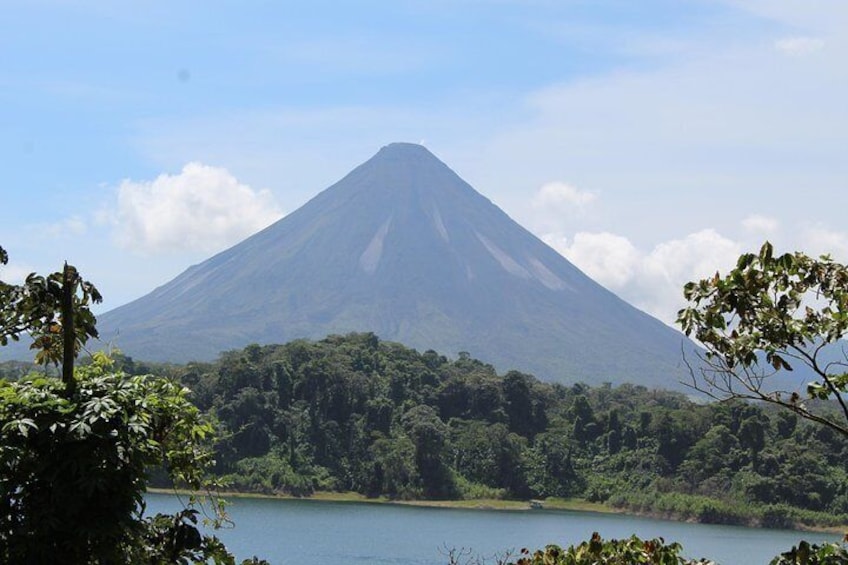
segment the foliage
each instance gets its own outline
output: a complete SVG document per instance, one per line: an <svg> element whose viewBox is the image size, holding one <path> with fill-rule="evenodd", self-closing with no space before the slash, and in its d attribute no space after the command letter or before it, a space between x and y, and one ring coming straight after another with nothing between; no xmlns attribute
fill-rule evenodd
<svg viewBox="0 0 848 565"><path fill-rule="evenodd" d="M202 535L198 529L198 509L186 508L174 515L160 514L145 519L144 541L137 547L135 552L126 556L133 560L128 562L153 565L181 565L213 563L217 565L235 565L235 559L222 542L216 536ZM240 565L269 565L267 561L255 557L243 560Z"/></svg>
<svg viewBox="0 0 848 565"><path fill-rule="evenodd" d="M719 275L686 285L683 291L691 306L680 311L677 321L687 335L694 335L707 349L698 381L693 371L693 386L719 398L738 398L760 400L777 405L848 436L848 407L844 395L848 389L848 363L844 355L834 361L827 357L828 346L841 340L848 330L848 268L825 255L815 259L799 252L774 255L772 244L765 242L758 254L748 253L740 257L735 268L723 277ZM831 399L838 405L839 411L823 412L820 403L805 402L797 392L779 390L772 385L773 377L781 371L791 371L800 365L812 371L817 380L809 384L806 392L810 399Z"/></svg>
<svg viewBox="0 0 848 565"><path fill-rule="evenodd" d="M835 543L815 544L810 544L805 541L801 541L798 546L793 547L790 551L783 553L772 560L769 565L848 565L848 551L844 545Z"/></svg>
<svg viewBox="0 0 848 565"><path fill-rule="evenodd" d="M0 535L0 554L5 562L49 562L57 555L66 555L69 562L106 563L132 561L149 552L141 515L148 468L161 464L175 482L197 490L205 485L204 469L211 463L213 454L204 444L213 427L188 400L186 388L165 379L109 372L109 359L97 353L95 364L77 370L75 394L67 396L61 381L41 376L12 383L0 382ZM182 520L191 514L176 517L177 531L192 531L199 540L200 534Z"/></svg>
<svg viewBox="0 0 848 565"><path fill-rule="evenodd" d="M90 337L97 337L96 319L90 308L90 304L101 302L102 298L95 286L81 277L76 268L66 263L62 271L43 276L31 273L22 285L13 285L0 281L0 345L6 345L9 339L16 341L26 332L33 338L32 348L37 350L36 361L42 364L50 363L68 365L68 372L63 375L66 386L73 386L71 377L73 360ZM0 246L0 264L8 263L8 254Z"/></svg>
<svg viewBox="0 0 848 565"><path fill-rule="evenodd" d="M522 557L509 565L632 565L641 564L664 565L694 565L699 564L708 565L712 563L706 560L690 561L679 555L683 547L677 543L666 544L662 538L643 540L634 535L629 538L621 540L605 540L595 531L590 540L564 549L556 545L548 545L544 549L531 552L525 548L521 550Z"/></svg>
<svg viewBox="0 0 848 565"><path fill-rule="evenodd" d="M196 490L207 486L207 471L212 462L212 424L188 399L188 389L174 381L148 375L129 375L113 369L111 359L98 352L88 366L74 368L75 356L88 338L97 335L89 305L100 298L95 288L66 263L62 272L43 277L31 274L22 286L0 282L0 344L25 332L33 334L40 361L62 363L62 380L37 373L14 381L0 380L0 563L204 563L231 564L236 560L215 537L200 534L194 504L173 516L144 517L144 494L150 469L159 466L174 484ZM219 503L214 504L214 526L226 518ZM0 263L9 259L0 247Z"/></svg>
<svg viewBox="0 0 848 565"><path fill-rule="evenodd" d="M552 544L540 550L531 551L525 548L520 550L521 557L516 561L509 561L506 565L631 565L642 564L665 565L718 565L709 559L688 560L681 555L683 548L679 543L667 543L661 538L644 540L634 535L629 538L620 540L604 540L596 531L589 540L565 548ZM768 565L848 565L848 551L844 544L835 543L811 544L802 540L798 545L771 560ZM452 563L460 563L456 556L464 553L455 551L450 553ZM482 564L485 560L471 557L467 559L467 563ZM497 558L497 564L506 563L505 559Z"/></svg>
<svg viewBox="0 0 848 565"><path fill-rule="evenodd" d="M635 535L621 540L613 539L605 540L596 531L589 540L564 548L555 544L533 551L523 547L518 553L520 557L514 561L510 560L512 553L496 554L490 561L464 548L444 551L450 565L485 565L490 562L499 565L635 565L640 564L663 565L719 565L713 561L705 558L690 560L682 556L683 548L678 542L666 544L663 538L644 540ZM772 559L768 565L848 565L848 551L844 543L811 544L802 540L798 545Z"/></svg>

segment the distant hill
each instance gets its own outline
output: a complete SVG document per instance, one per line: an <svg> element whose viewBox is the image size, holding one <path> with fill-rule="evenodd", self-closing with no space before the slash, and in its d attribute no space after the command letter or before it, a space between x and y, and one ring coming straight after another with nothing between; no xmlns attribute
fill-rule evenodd
<svg viewBox="0 0 848 565"><path fill-rule="evenodd" d="M502 370L517 368L551 381L628 382L673 388L683 373L681 359L682 335L606 290L505 214L422 146L397 142L381 149L376 155L290 215L240 243L191 268L149 294L99 317L101 335L135 358L156 361L210 360L223 351L254 343L282 343L299 337L318 338L334 333L365 331L423 350L432 349L453 357L464 350Z"/></svg>

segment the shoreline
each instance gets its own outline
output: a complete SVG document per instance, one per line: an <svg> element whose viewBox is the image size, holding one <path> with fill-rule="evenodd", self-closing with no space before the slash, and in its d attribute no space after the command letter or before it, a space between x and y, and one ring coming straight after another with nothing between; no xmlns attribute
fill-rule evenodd
<svg viewBox="0 0 848 565"><path fill-rule="evenodd" d="M676 518L665 514L636 512L599 503L590 502L582 499L571 499L553 498L542 500L464 499L466 500L402 500L383 497L370 497L354 492L319 491L307 496L298 496L282 493L257 493L234 491L218 491L213 494L224 499L238 499L301 500L331 502L379 504L433 508L518 512L537 511L563 511L588 512L650 518L675 522L699 524L697 521ZM845 534L848 529L848 525L829 527L813 527L803 524L796 524L790 529L803 532L813 532L839 534ZM149 487L146 492L157 494L208 496L200 493L187 490ZM760 526L749 524L731 524L742 527L761 529Z"/></svg>
<svg viewBox="0 0 848 565"><path fill-rule="evenodd" d="M236 499L305 500L331 502L380 504L406 506L457 509L512 511L521 512L535 510L573 511L612 514L639 515L634 513L602 504L578 499L566 499L554 498L541 500L471 499L447 500L431 500L423 499L411 500L393 499L385 497L370 497L354 492L317 491L308 496L299 496L283 493L262 493L222 490L212 494L225 499ZM183 489L148 487L146 492L156 494L208 496L207 494Z"/></svg>

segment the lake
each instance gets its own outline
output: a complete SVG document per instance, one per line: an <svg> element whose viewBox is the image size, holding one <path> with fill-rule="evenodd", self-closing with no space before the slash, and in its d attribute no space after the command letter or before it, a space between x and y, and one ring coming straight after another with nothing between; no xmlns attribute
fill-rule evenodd
<svg viewBox="0 0 848 565"><path fill-rule="evenodd" d="M660 537L683 544L685 556L692 558L708 557L723 565L746 565L767 564L770 559L803 539L816 542L838 541L840 535L681 523L654 519L588 512L542 510L522 511L448 509L347 502L234 498L228 510L236 526L215 532L241 560L256 555L276 565L300 565L309 563L343 565L387 564L406 565L447 565L446 548L465 548L485 557L524 547L535 549L552 542L565 546L588 539L595 530L605 538L623 538L635 534L643 538ZM147 494L148 513L173 512L181 508L179 500L173 495Z"/></svg>

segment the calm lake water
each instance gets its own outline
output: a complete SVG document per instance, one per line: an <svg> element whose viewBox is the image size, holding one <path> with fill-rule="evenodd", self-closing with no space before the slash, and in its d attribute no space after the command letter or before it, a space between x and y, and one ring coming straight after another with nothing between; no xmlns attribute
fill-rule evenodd
<svg viewBox="0 0 848 565"><path fill-rule="evenodd" d="M623 538L635 534L644 538L660 537L683 544L685 556L692 558L708 557L723 565L746 565L767 564L770 559L803 539L818 542L839 540L839 535L678 523L669 521L586 512L536 510L532 511L502 511L426 508L395 505L301 500L232 499L229 512L236 526L216 533L241 560L256 555L276 565L330 564L339 565L391 564L404 565L446 565L445 548L467 548L484 557L523 547L538 548L550 543L569 545L589 538L595 530L606 538ZM148 513L177 511L180 507L179 499L171 495L148 494Z"/></svg>

